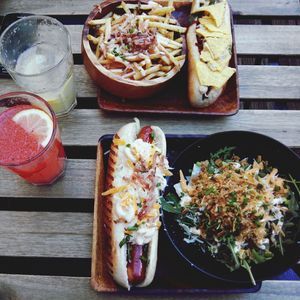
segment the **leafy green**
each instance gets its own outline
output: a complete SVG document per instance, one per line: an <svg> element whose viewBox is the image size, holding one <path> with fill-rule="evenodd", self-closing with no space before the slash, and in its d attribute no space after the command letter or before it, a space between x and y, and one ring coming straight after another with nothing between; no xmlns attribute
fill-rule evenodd
<svg viewBox="0 0 300 300"><path fill-rule="evenodd" d="M289 177L290 181L285 180L292 184L289 194L283 196L281 187L275 185L274 192L278 192L281 197L288 197L284 203L289 208L284 216L283 229L285 235L278 235L275 241L270 242L270 246L261 250L253 241L247 239L245 249L250 252L239 251L236 246L236 238L240 233L242 226L242 211L250 203L251 190L261 191L265 188L262 184L258 184L243 194L241 204L236 191L231 192L227 198L227 202L225 208L215 204L215 210L219 213L223 210L235 213L235 218L232 222L232 226L224 227L221 218L215 216L206 206L196 203L182 208L179 203L179 198L169 193L162 201L162 206L164 210L177 214L177 221L185 232L185 241L188 243L194 243L199 242L201 249L208 252L217 260L223 263L232 271L239 269L241 267L247 270L252 283L256 284L254 277L251 270L251 264L258 264L263 263L273 258L275 247L279 249L282 255L284 255L284 244L295 240L295 231L300 231L300 221L298 197L296 199L295 194L300 196L300 182L296 181L290 174ZM236 171L232 163L238 160L232 153L235 147L225 147L211 154L207 169L208 173L215 174L222 172L222 166L232 167L231 171ZM264 213L258 208L254 209L249 208L246 212L256 226L259 227L263 226ZM217 193L217 189L212 184L205 188L197 192L200 199L204 195L209 195ZM261 193L255 199L262 201L261 206L272 215L270 203L266 202L265 198ZM271 172L272 168L267 162L263 162L264 166L257 178L264 177ZM207 235L204 239L200 236L194 235L189 231L192 227L199 229ZM270 225L265 228L269 231L273 230ZM242 165L247 168L252 165ZM217 239L214 238L217 233Z"/></svg>
<svg viewBox="0 0 300 300"><path fill-rule="evenodd" d="M140 257L141 262L143 262L147 264L148 264L149 261L147 257L143 255L141 256Z"/></svg>
<svg viewBox="0 0 300 300"><path fill-rule="evenodd" d="M228 239L227 244L228 247L231 252L232 256L233 259L235 264L234 266L234 270L238 269L240 267L240 263L238 257L237 257L235 252L234 249L234 239L232 238L233 239Z"/></svg>
<svg viewBox="0 0 300 300"><path fill-rule="evenodd" d="M250 278L253 285L256 285L256 282L252 273L251 268L246 260L247 259L243 259L241 262L241 266L246 269L248 273Z"/></svg>
<svg viewBox="0 0 300 300"><path fill-rule="evenodd" d="M234 147L225 147L220 149L214 153L211 153L210 156L208 167L208 173L212 174L216 174L219 173L219 170L215 162L217 159L228 160L232 155L232 151L236 148Z"/></svg>
<svg viewBox="0 0 300 300"><path fill-rule="evenodd" d="M228 160L232 155L232 151L236 148L234 147L225 147L220 149L214 153L210 155L210 159L214 160L219 159Z"/></svg>
<svg viewBox="0 0 300 300"><path fill-rule="evenodd" d="M182 208L180 205L178 198L174 194L170 193L169 193L164 197L160 197L160 200L162 208L165 211L176 214L180 214L182 212Z"/></svg>
<svg viewBox="0 0 300 300"><path fill-rule="evenodd" d="M247 205L249 202L249 198L248 198L245 196L244 196L242 204L243 207Z"/></svg>
<svg viewBox="0 0 300 300"><path fill-rule="evenodd" d="M134 231L138 230L139 226L140 225L135 224L134 226L128 227L127 228L128 231Z"/></svg>
<svg viewBox="0 0 300 300"><path fill-rule="evenodd" d="M129 242L131 237L133 236L129 234L125 234L125 237L120 241L119 246L121 248L127 243Z"/></svg>
<svg viewBox="0 0 300 300"><path fill-rule="evenodd" d="M285 215L285 219L283 225L283 230L285 234L284 238L281 238L281 240L279 240L279 248L281 251L281 247L280 242L283 246L283 244L290 244L294 243L297 237L300 233L300 224L299 203L295 196L295 194L291 189L285 200L285 202L286 206L287 204L288 210ZM289 176L290 180L284 180L288 183L293 185L295 191L298 195L300 198L300 191L299 184L300 182L298 181L289 174Z"/></svg>
<svg viewBox="0 0 300 300"><path fill-rule="evenodd" d="M227 203L228 203L229 206L233 206L237 205L237 194L236 192L232 192L228 195L230 196Z"/></svg>
<svg viewBox="0 0 300 300"><path fill-rule="evenodd" d="M268 251L263 251L263 253L261 253L257 251L254 249L252 249L253 261L257 264L262 263L266 261L271 259L273 256L272 252Z"/></svg>
<svg viewBox="0 0 300 300"><path fill-rule="evenodd" d="M284 255L284 251L282 243L282 237L283 236L279 235L279 248L282 255Z"/></svg>
<svg viewBox="0 0 300 300"><path fill-rule="evenodd" d="M205 195L215 194L216 193L216 189L215 186L212 186L208 188L204 191Z"/></svg>
<svg viewBox="0 0 300 300"><path fill-rule="evenodd" d="M300 196L300 187L299 189L298 184L299 182L294 179L291 175L290 173L289 176L290 180L291 178L291 184L292 182L297 191L299 196Z"/></svg>
<svg viewBox="0 0 300 300"><path fill-rule="evenodd" d="M117 48L115 47L114 49L113 47L112 54L117 57L117 56L121 55L117 52Z"/></svg>
<svg viewBox="0 0 300 300"><path fill-rule="evenodd" d="M290 192L288 196L288 207L290 211L298 211L299 209L299 203L297 201L293 192ZM296 181L289 173L289 176L291 180L291 182L294 186L300 198L300 190Z"/></svg>
<svg viewBox="0 0 300 300"><path fill-rule="evenodd" d="M210 160L208 166L208 173L211 174L215 174L219 173L219 170L215 164L214 161Z"/></svg>
<svg viewBox="0 0 300 300"><path fill-rule="evenodd" d="M125 56L124 55L119 53L118 51L117 53L117 49L115 46L112 51L112 53L115 57L119 57L123 60L125 60Z"/></svg>
<svg viewBox="0 0 300 300"><path fill-rule="evenodd" d="M128 242L127 249L127 253L126 254L127 258L127 262L130 262L131 261L132 249L132 245L129 243Z"/></svg>
<svg viewBox="0 0 300 300"><path fill-rule="evenodd" d="M200 218L199 209L197 205L191 205L187 207L187 211L185 211L185 213L180 216L179 222L184 224L190 227L194 227L198 228L200 224ZM206 225L207 227L207 228L211 226L209 218L209 214L207 217L208 221Z"/></svg>

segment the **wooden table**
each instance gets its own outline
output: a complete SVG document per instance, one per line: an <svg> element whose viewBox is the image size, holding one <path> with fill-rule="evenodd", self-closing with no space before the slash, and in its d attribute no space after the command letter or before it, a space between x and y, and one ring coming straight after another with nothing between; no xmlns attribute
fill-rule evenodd
<svg viewBox="0 0 300 300"><path fill-rule="evenodd" d="M56 17L65 23L71 34L75 65L76 84L78 96L78 107L67 117L59 120L62 137L69 159L65 176L51 187L34 187L1 168L0 173L0 299L109 299L109 295L98 294L92 290L89 283L91 256L93 201L94 193L96 144L100 136L115 132L121 126L132 119L130 115L106 113L98 109L96 99L96 88L85 71L80 54L81 31L83 22L95 3L95 0L49 0L0 0L0 15L19 12L46 14ZM300 150L300 110L297 110L300 93L300 38L300 9L298 0L230 0L235 16L235 26L240 78L241 110L235 116L210 118L194 117L160 116L151 115L139 116L143 123L158 124L166 133L205 134L236 129L249 130L266 134L275 138L296 150ZM300 281L275 281L269 280L263 282L261 290L256 294L243 294L236 296L219 296L219 299L294 299L300 299ZM0 94L18 89L11 79L0 79ZM294 269L299 273L299 265ZM165 299L174 299L172 295Z"/></svg>

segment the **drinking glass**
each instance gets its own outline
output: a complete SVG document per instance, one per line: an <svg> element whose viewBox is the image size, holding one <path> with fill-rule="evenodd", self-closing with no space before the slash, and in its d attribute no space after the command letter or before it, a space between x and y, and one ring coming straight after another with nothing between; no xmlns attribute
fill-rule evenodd
<svg viewBox="0 0 300 300"><path fill-rule="evenodd" d="M0 61L18 85L27 91L37 94L48 102L55 112L57 116L62 116L68 114L76 105L76 97L73 70L73 58L71 48L71 40L69 32L64 25L55 19L50 17L37 15L22 18L15 22L5 29L0 38Z"/></svg>
<svg viewBox="0 0 300 300"><path fill-rule="evenodd" d="M61 140L58 126L55 114L47 102L38 96L27 92L14 92L0 96L0 166L4 167L15 173L31 183L37 185L51 184L64 173L65 163L65 152ZM45 143L38 144L36 134L40 136ZM50 126L46 127L43 122L45 119Z"/></svg>

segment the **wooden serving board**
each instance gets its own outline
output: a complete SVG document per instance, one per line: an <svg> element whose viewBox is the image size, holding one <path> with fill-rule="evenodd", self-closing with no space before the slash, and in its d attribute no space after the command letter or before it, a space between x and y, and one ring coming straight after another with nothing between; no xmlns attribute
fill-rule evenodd
<svg viewBox="0 0 300 300"><path fill-rule="evenodd" d="M91 284L94 289L99 292L135 294L189 294L193 293L206 294L227 294L253 292L258 291L261 286L260 282L256 287L250 287L249 285L224 282L209 278L194 269L183 260L178 254L171 244L163 229L160 230L158 257L158 261L155 278L150 286L143 288L132 288L130 292L116 285L106 267L106 262L107 238L103 218L104 203L101 195L105 182L106 167L111 143L112 139L112 135L106 135L101 137L98 143L97 152L96 180L94 209L93 230L92 260L91 275ZM168 158L171 164L174 159L183 149L203 136L191 136L167 135L168 153Z"/></svg>

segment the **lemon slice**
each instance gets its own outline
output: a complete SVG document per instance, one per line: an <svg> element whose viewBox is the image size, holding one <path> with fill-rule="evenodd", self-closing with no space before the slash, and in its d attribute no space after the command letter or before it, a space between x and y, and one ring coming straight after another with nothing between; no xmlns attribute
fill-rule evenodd
<svg viewBox="0 0 300 300"><path fill-rule="evenodd" d="M53 122L49 115L43 111L38 109L33 108L31 109L27 109L19 112L11 119L16 123L23 128L26 132L35 136L42 147L46 147L50 140L52 135L53 129Z"/></svg>

